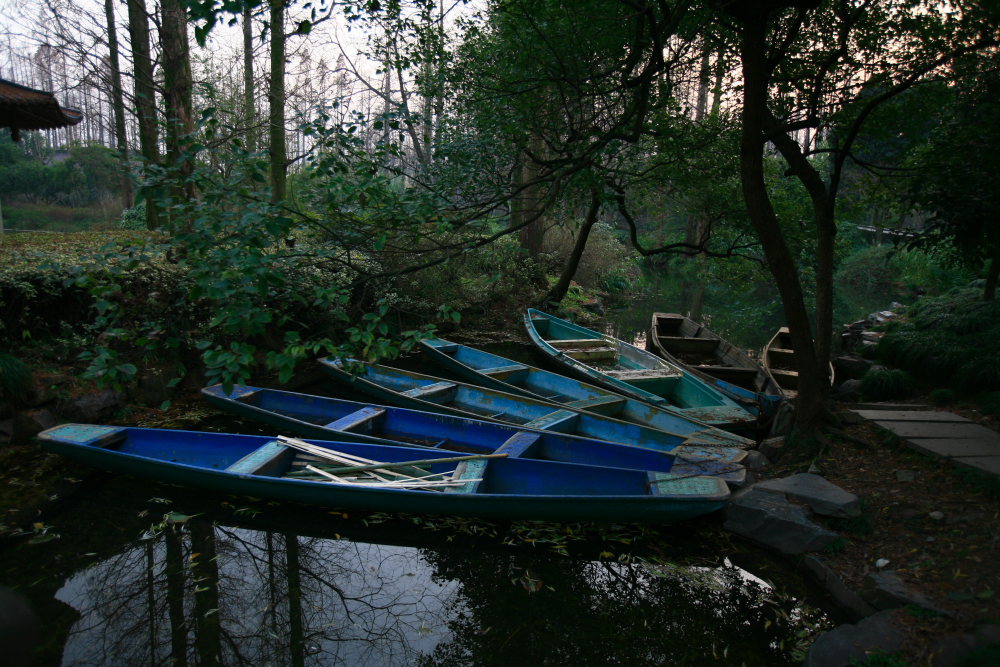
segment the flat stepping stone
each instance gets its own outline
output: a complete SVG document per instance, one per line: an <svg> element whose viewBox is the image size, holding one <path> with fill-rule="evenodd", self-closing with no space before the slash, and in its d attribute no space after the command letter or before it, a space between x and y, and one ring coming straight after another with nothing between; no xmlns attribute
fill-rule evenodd
<svg viewBox="0 0 1000 667"><path fill-rule="evenodd" d="M912 448L937 457L950 458L1000 456L1000 438L994 434L993 438L985 439L975 438L953 439L918 438L909 438L908 443Z"/></svg>
<svg viewBox="0 0 1000 667"><path fill-rule="evenodd" d="M957 439L977 438L984 439L995 439L1000 443L1000 436L995 431L973 422L910 422L888 421L875 421L876 424L904 438Z"/></svg>
<svg viewBox="0 0 1000 667"><path fill-rule="evenodd" d="M969 457L963 457L952 459L955 464L964 467L972 468L990 474L1000 476L1000 454L993 456Z"/></svg>
<svg viewBox="0 0 1000 667"><path fill-rule="evenodd" d="M927 410L882 410L858 409L853 412L866 419L878 422L891 421L925 422L972 423L970 419L950 412Z"/></svg>

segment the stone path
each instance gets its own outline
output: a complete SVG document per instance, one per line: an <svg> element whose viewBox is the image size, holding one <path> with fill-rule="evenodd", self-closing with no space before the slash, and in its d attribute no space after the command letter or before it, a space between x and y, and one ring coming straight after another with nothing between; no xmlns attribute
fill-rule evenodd
<svg viewBox="0 0 1000 667"><path fill-rule="evenodd" d="M896 434L911 448L932 456L951 460L957 465L976 469L989 474L1000 476L1000 434L969 419L950 412L927 410L908 410L896 405L889 409L878 409L873 406L866 406L862 409L856 408L852 411L863 419L870 421Z"/></svg>

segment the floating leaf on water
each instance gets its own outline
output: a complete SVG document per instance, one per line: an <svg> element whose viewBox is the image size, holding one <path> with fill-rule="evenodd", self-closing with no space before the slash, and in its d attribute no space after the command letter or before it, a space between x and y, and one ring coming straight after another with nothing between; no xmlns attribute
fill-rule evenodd
<svg viewBox="0 0 1000 667"><path fill-rule="evenodd" d="M33 545L49 542L53 540L58 539L59 535L52 533L47 533L43 534L36 535L30 538L26 543Z"/></svg>

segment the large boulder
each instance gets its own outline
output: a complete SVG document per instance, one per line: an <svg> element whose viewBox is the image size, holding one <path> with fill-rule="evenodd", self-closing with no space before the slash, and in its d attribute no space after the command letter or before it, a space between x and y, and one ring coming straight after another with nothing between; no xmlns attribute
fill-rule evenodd
<svg viewBox="0 0 1000 667"><path fill-rule="evenodd" d="M838 518L854 518L861 514L860 500L857 496L838 487L819 475L811 473L800 473L789 477L764 481L757 484L756 489L783 494L805 503L817 514Z"/></svg>
<svg viewBox="0 0 1000 667"><path fill-rule="evenodd" d="M731 500L726 511L725 529L767 547L788 555L797 555L812 551L820 551L838 538L838 534L813 522L804 507L790 503L784 496L755 487Z"/></svg>

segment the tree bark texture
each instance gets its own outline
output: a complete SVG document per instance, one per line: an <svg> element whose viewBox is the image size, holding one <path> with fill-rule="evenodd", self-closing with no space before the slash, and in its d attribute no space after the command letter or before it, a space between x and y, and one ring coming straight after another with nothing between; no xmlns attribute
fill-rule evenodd
<svg viewBox="0 0 1000 667"><path fill-rule="evenodd" d="M111 99L114 116L114 125L116 146L119 154L121 173L122 203L124 208L131 208L133 201L132 183L130 175L129 158L125 120L125 112L119 54L119 48L113 0L105 0L105 11L108 35L109 57L109 64L111 79Z"/></svg>
<svg viewBox="0 0 1000 667"><path fill-rule="evenodd" d="M192 95L193 86L190 59L186 14L179 0L161 0L161 21L160 32L163 61L166 125L167 166L175 170L177 183L174 195L187 200L194 199L194 188L190 180L193 169L192 156L188 155L186 145L194 129ZM191 222L185 221L181 224L186 227Z"/></svg>
<svg viewBox="0 0 1000 667"><path fill-rule="evenodd" d="M600 194L596 188L591 191L591 201L587 213L578 233L574 247L559 279L545 297L545 303L558 304L566 296L571 282L577 271L591 231L594 225L598 220L598 215L601 207Z"/></svg>
<svg viewBox="0 0 1000 667"><path fill-rule="evenodd" d="M270 175L272 194L272 202L276 203L284 200L286 196L286 170L287 166L284 105L285 101L285 35L284 30L285 0L270 0L270 35L271 39L270 60L270 81L268 94L269 102L269 141Z"/></svg>
<svg viewBox="0 0 1000 667"><path fill-rule="evenodd" d="M256 122L253 56L252 8L246 3L242 10L243 58L244 100L244 109L246 130L245 137L246 149L251 152L255 151L257 147L256 133L257 129Z"/></svg>
<svg viewBox="0 0 1000 667"><path fill-rule="evenodd" d="M825 401L828 391L827 358L820 359L814 342L795 259L786 243L776 214L770 200L765 180L764 159L765 136L768 124L768 88L770 81L767 60L767 25L769 12L765 10L746 10L741 13L740 55L744 80L740 156L741 185L749 216L763 247L768 267L775 280L781 297L799 371L799 391L796 408L796 424L805 431L813 431L825 417ZM816 271L822 271L826 263L820 262ZM822 243L819 252L824 252L826 246Z"/></svg>
<svg viewBox="0 0 1000 667"><path fill-rule="evenodd" d="M133 58L134 98L138 120L140 149L147 167L159 164L158 136L153 69L150 52L148 16L144 0L128 0L129 29ZM147 201L146 210L146 224L148 229L152 230L159 227L159 217L157 207L151 202Z"/></svg>

